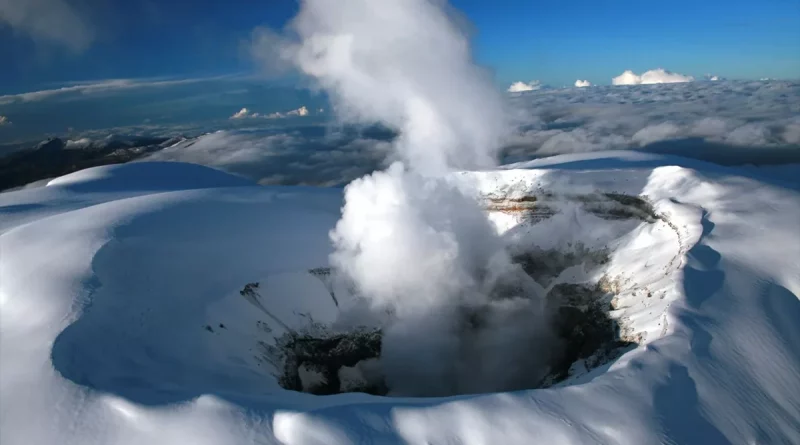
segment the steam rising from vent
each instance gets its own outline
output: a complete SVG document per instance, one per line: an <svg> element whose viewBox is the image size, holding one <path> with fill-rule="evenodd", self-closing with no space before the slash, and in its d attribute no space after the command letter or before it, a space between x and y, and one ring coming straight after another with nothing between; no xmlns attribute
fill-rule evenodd
<svg viewBox="0 0 800 445"><path fill-rule="evenodd" d="M424 177L412 171L404 171L401 163L395 163L387 170L354 181L347 187L346 202L341 219L331 237L338 250L331 256L334 265L356 281L361 292L373 299L374 305L392 309L398 316L413 315L456 302L480 302L477 278L491 256L503 250L499 240L488 220L479 210L472 199L464 195L461 190L444 179Z"/></svg>
<svg viewBox="0 0 800 445"><path fill-rule="evenodd" d="M549 335L543 317L541 288L511 262L498 235L466 186L457 183L449 173L456 169L491 167L507 130L503 99L484 72L473 63L468 39L458 15L441 0L410 0L379 2L372 0L305 0L289 28L296 38L282 43L280 55L316 81L329 95L338 118L351 123L383 123L400 133L394 147L398 160L388 169L357 180L347 186L342 218L330 235L336 249L330 263L353 283L375 314L392 314L384 329L382 363L388 386L397 395L438 395L519 388L542 376L546 353L536 354L536 345ZM519 360L518 348L525 348L526 367L507 366L508 361ZM499 287L509 290L501 300L494 298Z"/></svg>
<svg viewBox="0 0 800 445"><path fill-rule="evenodd" d="M285 46L282 53L330 95L337 117L348 122L363 123L380 122L400 131L400 138L396 146L398 153L415 171L431 175L444 173L451 168L487 167L494 164L496 152L506 131L503 103L485 72L473 64L468 40L454 13L440 0L407 0L387 2L368 0L348 0L342 1L306 0L291 25L300 40Z"/></svg>

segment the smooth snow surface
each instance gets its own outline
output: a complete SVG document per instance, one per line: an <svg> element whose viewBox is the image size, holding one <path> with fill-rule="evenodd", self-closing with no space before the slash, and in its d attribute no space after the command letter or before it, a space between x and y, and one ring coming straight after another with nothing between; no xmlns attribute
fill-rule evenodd
<svg viewBox="0 0 800 445"><path fill-rule="evenodd" d="M800 195L792 182L764 182L768 175L684 159L625 152L552 157L491 171L454 175L484 195L521 196L539 190L558 195L604 193L646 195L665 223L650 224L628 221L615 225L565 205L560 214L528 229L508 215L490 215L504 241L548 248L567 242L606 240L613 251L607 270L619 288L613 317L641 344L609 365L576 375L550 389L432 399L402 399L353 394L319 397L280 389L268 363L258 360L258 341L272 342L284 329L301 327L310 318L322 323L334 322L338 313L328 283L307 271L326 266L331 249L328 233L340 216L342 190L295 187L261 187L205 167L176 163L137 163L91 169L53 180L47 186L0 194L0 444L317 444L386 443L443 444L622 443L800 443L800 228ZM238 292L249 282L260 282L259 298L243 298Z"/></svg>

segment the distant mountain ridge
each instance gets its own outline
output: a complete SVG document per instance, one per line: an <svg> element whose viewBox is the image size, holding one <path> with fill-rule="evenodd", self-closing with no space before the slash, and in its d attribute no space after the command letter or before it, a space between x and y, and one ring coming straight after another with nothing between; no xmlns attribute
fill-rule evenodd
<svg viewBox="0 0 800 445"><path fill-rule="evenodd" d="M125 163L174 144L184 139L184 137L147 137L137 136L127 137L112 136L99 140L84 139L76 141L66 141L57 137L44 140L30 148L17 151L0 158L0 191L23 186L39 180L56 177L91 167L113 164Z"/></svg>

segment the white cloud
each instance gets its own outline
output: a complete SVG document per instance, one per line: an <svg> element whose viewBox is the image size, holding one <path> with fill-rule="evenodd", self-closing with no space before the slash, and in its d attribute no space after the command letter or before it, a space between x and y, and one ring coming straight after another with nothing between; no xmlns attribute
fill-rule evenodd
<svg viewBox="0 0 800 445"><path fill-rule="evenodd" d="M800 145L800 118L796 118L793 122L791 122L784 128L783 133L783 139L786 143L791 144L795 144Z"/></svg>
<svg viewBox="0 0 800 445"><path fill-rule="evenodd" d="M291 117L303 117L309 114L307 107L301 106L300 108L286 112L286 113L275 112L263 117L267 118L272 119L277 119Z"/></svg>
<svg viewBox="0 0 800 445"><path fill-rule="evenodd" d="M231 116L230 119L239 119L251 117L253 116L247 108L242 108L242 109Z"/></svg>
<svg viewBox="0 0 800 445"><path fill-rule="evenodd" d="M515 82L511 84L507 91L511 93L517 93L529 91L539 90L541 87L541 82L537 80L534 80L528 83L520 81Z"/></svg>
<svg viewBox="0 0 800 445"><path fill-rule="evenodd" d="M539 148L538 152L544 155L551 155L574 152L593 151L625 148L629 143L622 135L606 135L601 133L597 133L587 129L578 128L571 131L565 131L551 130L544 133L548 136Z"/></svg>
<svg viewBox="0 0 800 445"><path fill-rule="evenodd" d="M631 138L632 141L642 146L654 143L655 142L672 139L681 134L681 129L676 125L670 122L663 122L652 125L650 125L636 132Z"/></svg>
<svg viewBox="0 0 800 445"><path fill-rule="evenodd" d="M765 146L769 144L771 136L769 130L766 126L759 123L748 123L736 128L727 135L726 136L725 141L733 145L744 146Z"/></svg>
<svg viewBox="0 0 800 445"><path fill-rule="evenodd" d="M67 140L65 146L66 149L83 149L88 147L92 145L92 140L88 138L81 138L76 140Z"/></svg>
<svg viewBox="0 0 800 445"><path fill-rule="evenodd" d="M647 71L641 75L637 75L630 70L627 70L620 75L612 79L612 85L629 85L652 84L674 83L689 82L694 81L693 77L671 72L660 68Z"/></svg>
<svg viewBox="0 0 800 445"><path fill-rule="evenodd" d="M302 117L303 116L307 116L309 113L306 107L305 106L301 106L300 108L288 112L287 115L292 116L298 116Z"/></svg>
<svg viewBox="0 0 800 445"><path fill-rule="evenodd" d="M301 106L300 108L283 113L279 112L275 112L265 115L251 111L244 107L229 118L231 119L257 118L260 117L268 119L279 119L291 117L304 117L309 115L309 112L306 106Z"/></svg>
<svg viewBox="0 0 800 445"><path fill-rule="evenodd" d="M579 88L588 87L592 86L591 82L590 82L587 80L582 80L578 79L580 80L576 80L574 86Z"/></svg>
<svg viewBox="0 0 800 445"><path fill-rule="evenodd" d="M526 94L510 97L509 101L520 116L515 123L519 128L504 154L507 160L522 160L545 155L615 149L646 149L728 163L763 162L765 153L779 151L800 160L800 118L797 114L797 106L800 102L800 82L779 81L769 82L718 81L665 85L653 91L643 88L621 88L601 85L579 90L572 88L552 91L547 94ZM202 163L244 175L265 184L340 185L382 166L382 162L390 152L391 139L354 135L348 130L313 131L307 135L296 128L288 128L285 137L272 137L274 132L256 134L250 128L262 125L272 128L274 122L283 125L285 121L272 121L262 118L245 121L249 131L207 135L199 139L204 143L164 152L162 158ZM169 127L141 126L114 129L119 134L162 135L189 134L210 130L204 126ZM84 137L101 138L106 134L98 131L71 135L74 140ZM319 109L308 107L309 115L316 115ZM303 122L302 128L323 128L307 124ZM5 134L12 127L1 127L0 132Z"/></svg>
<svg viewBox="0 0 800 445"><path fill-rule="evenodd" d="M224 78L225 76L220 77L177 79L168 80L166 79L113 79L90 82L79 82L59 88L35 91L17 94L7 95L0 96L0 105L4 105L12 103L43 101L58 96L71 94L84 95L103 93L140 88L157 87L161 87L201 82L211 80Z"/></svg>
<svg viewBox="0 0 800 445"><path fill-rule="evenodd" d="M0 24L4 23L20 34L26 35L37 41L61 45L75 52L81 52L88 48L95 38L95 32L93 27L85 13L66 0L0 0Z"/></svg>
<svg viewBox="0 0 800 445"><path fill-rule="evenodd" d="M730 126L728 121L715 117L706 117L695 122L691 127L689 134L692 136L705 137L710 138L725 134L729 132L729 128Z"/></svg>
<svg viewBox="0 0 800 445"><path fill-rule="evenodd" d="M8 117L4 116L0 115L0 126L11 124L11 122L6 118Z"/></svg>
<svg viewBox="0 0 800 445"><path fill-rule="evenodd" d="M274 134L265 131L219 131L183 141L173 146L152 154L145 160L190 162L217 168L246 177L262 184L340 186L384 166L384 162L389 153L391 142L361 137L357 134L319 136L318 131L311 135L304 135L302 131Z"/></svg>

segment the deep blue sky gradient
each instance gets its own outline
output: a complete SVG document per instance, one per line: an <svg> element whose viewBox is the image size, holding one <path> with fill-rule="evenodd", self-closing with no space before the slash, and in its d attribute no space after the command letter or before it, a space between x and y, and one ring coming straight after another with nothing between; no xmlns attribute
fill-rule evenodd
<svg viewBox="0 0 800 445"><path fill-rule="evenodd" d="M503 7L493 7L479 0L457 0L457 4L477 23L480 35L476 43L478 58L497 69L498 76L506 80L531 78L555 85L570 84L577 78L585 78L597 84L610 82L611 78L627 68L639 72L659 67L698 77L709 73L732 78L800 78L800 2L793 0L769 0L763 1L729 0L646 2L625 0L607 1L574 0L563 2L529 2L518 0L502 2Z"/></svg>
<svg viewBox="0 0 800 445"><path fill-rule="evenodd" d="M452 0L453 5L464 12L476 26L475 49L477 60L493 69L500 86L516 80L538 79L553 86L570 85L579 77L603 85L627 68L639 72L659 67L698 77L708 73L733 78L800 78L800 0L724 0L649 2L622 0L573 0L562 2L539 2L519 0ZM61 82L111 78L190 77L249 72L255 69L241 48L254 26L282 27L298 8L295 0L130 0L126 1L85 0L80 4L97 36L87 50L76 54L52 44L42 43L0 23L0 60L11 61L0 72L0 94L17 93L56 86Z"/></svg>

